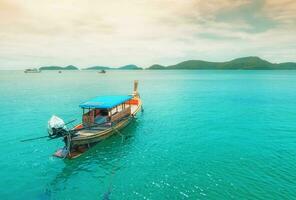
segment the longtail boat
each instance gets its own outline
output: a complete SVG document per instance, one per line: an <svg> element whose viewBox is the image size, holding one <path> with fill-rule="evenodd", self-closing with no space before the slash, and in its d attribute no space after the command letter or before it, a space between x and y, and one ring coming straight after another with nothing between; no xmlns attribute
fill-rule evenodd
<svg viewBox="0 0 296 200"><path fill-rule="evenodd" d="M102 140L107 138L112 135L118 132L123 128L129 124L135 117L138 112L142 110L142 102L138 90L138 81L134 81L134 90L132 95L102 96L100 96L90 99L78 106L82 109L82 122L76 125L70 130L67 128L67 124L61 119L56 116L52 116L48 123L48 132L51 139L62 137L65 144L63 148L57 150L54 154L54 156L65 158L75 158L79 156L92 146Z"/></svg>

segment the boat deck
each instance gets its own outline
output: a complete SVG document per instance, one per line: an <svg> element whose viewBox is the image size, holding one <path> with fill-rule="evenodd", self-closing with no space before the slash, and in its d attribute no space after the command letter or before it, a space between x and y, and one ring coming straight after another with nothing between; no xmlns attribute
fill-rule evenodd
<svg viewBox="0 0 296 200"><path fill-rule="evenodd" d="M102 133L108 129L110 129L110 126L98 126L96 127L95 127L91 129L80 130L77 134L77 137L81 138L81 139L85 137L90 137L96 135L100 135L100 133ZM131 105L131 113L135 113L137 111L138 107L138 105ZM121 108L118 108L118 112L122 111L121 110Z"/></svg>

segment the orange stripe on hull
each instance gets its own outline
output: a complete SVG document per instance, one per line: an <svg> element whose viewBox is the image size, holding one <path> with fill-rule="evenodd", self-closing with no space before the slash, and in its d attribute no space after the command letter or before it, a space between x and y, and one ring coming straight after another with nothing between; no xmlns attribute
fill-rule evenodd
<svg viewBox="0 0 296 200"><path fill-rule="evenodd" d="M74 130L78 129L82 129L84 127L82 126L84 125L80 124L76 126L75 125Z"/></svg>
<svg viewBox="0 0 296 200"><path fill-rule="evenodd" d="M133 105L138 105L139 104L139 100L137 99L132 99L130 100L126 103Z"/></svg>

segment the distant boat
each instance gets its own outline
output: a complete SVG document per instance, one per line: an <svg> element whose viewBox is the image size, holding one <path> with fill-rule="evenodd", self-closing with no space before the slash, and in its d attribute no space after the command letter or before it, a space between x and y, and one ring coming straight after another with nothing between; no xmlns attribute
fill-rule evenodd
<svg viewBox="0 0 296 200"><path fill-rule="evenodd" d="M58 71L58 73L62 73L62 71Z"/></svg>
<svg viewBox="0 0 296 200"><path fill-rule="evenodd" d="M135 117L138 112L142 110L142 103L138 91L138 81L134 81L134 91L132 95L101 96L96 97L88 100L86 102L79 105L83 109L82 118L82 122L71 129L67 129L66 125L73 122L73 121L66 123L60 118L56 116L52 116L48 122L48 134L51 139L58 138L63 138L65 145L63 148L57 150L54 156L64 158L76 158L82 154L92 146L98 142L114 134L119 133L119 131L130 123Z"/></svg>
<svg viewBox="0 0 296 200"><path fill-rule="evenodd" d="M102 70L97 73L103 73L103 74L107 72L104 70Z"/></svg>
<svg viewBox="0 0 296 200"><path fill-rule="evenodd" d="M41 71L36 68L32 68L30 69L26 69L25 68L24 73L40 73Z"/></svg>

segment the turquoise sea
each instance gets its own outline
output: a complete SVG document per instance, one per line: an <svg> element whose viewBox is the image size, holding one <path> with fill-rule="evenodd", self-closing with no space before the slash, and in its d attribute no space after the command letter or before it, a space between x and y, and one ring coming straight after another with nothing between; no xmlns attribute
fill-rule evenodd
<svg viewBox="0 0 296 200"><path fill-rule="evenodd" d="M34 199L38 200L61 199L81 200L88 199L244 199L296 199L296 71L145 71L108 71L106 75L88 71L66 71L60 74L53 71L36 74L26 74L21 71L0 71L0 118L1 124L0 161L0 199ZM61 140L48 141L44 139L28 142L19 142L23 139L46 135L47 122L53 113L68 121L81 118L81 111L77 104L97 95L122 94L132 93L132 84L135 79L139 80L139 89L144 105L144 113L138 115L138 119L120 132L126 137L116 135L98 144L82 156L73 160L64 160L52 157L53 152L64 145Z"/></svg>

